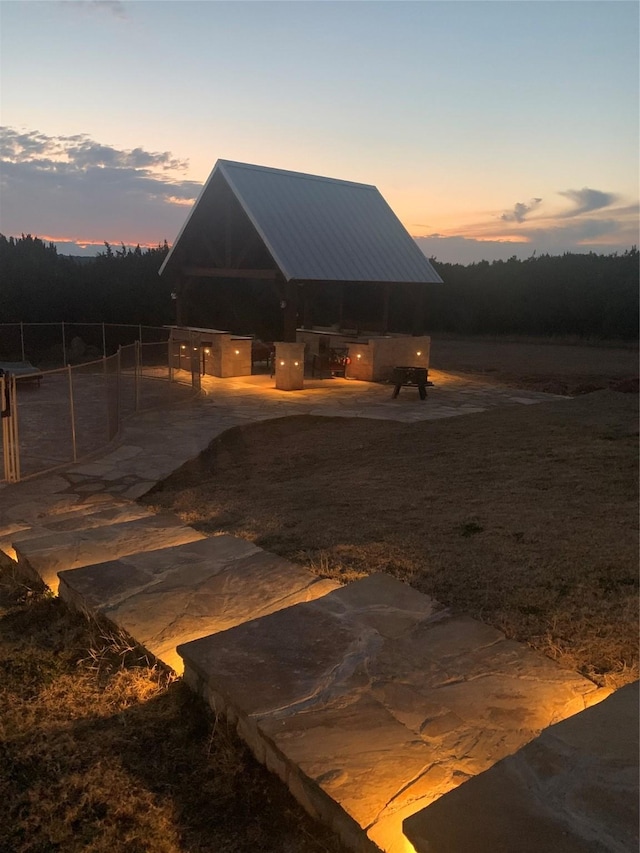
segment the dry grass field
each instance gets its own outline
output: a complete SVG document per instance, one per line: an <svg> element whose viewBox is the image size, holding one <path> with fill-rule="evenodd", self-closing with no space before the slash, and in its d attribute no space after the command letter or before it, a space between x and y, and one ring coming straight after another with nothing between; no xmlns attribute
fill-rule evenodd
<svg viewBox="0 0 640 853"><path fill-rule="evenodd" d="M149 662L125 637L114 636L68 611L60 600L28 590L0 568L0 834L1 853L253 853L346 853L331 834L304 813L281 783L258 764L239 741L183 684Z"/></svg>
<svg viewBox="0 0 640 853"><path fill-rule="evenodd" d="M235 429L217 439L206 453L161 484L146 502L173 509L205 533L231 532L345 582L373 571L390 572L458 611L470 613L598 682L616 687L637 677L637 492L638 396L606 390L576 398L412 425L389 422L316 418L289 418ZM22 586L5 568L0 571L0 852L23 853L345 853L336 840L304 814L276 779L259 767L235 737L185 686L151 663L127 641L69 612L60 601ZM595 349L578 357L571 347L553 374L553 354L502 343L435 341L432 361L437 368L492 375L517 386L544 388L552 380L568 391L586 383L605 389L636 374L634 351Z"/></svg>
<svg viewBox="0 0 640 853"><path fill-rule="evenodd" d="M490 378L521 388L543 391L548 393L573 395L601 389L622 387L638 389L638 346L631 344L606 345L600 342L589 345L570 339L557 340L486 338L460 338L436 335L432 340L431 363L434 368L449 371L481 374L484 379Z"/></svg>

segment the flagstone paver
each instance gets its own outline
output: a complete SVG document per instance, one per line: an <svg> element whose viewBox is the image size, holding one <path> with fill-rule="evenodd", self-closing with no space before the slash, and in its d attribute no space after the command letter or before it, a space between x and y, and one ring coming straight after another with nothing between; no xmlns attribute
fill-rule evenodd
<svg viewBox="0 0 640 853"><path fill-rule="evenodd" d="M594 684L472 618L452 615L424 595L386 575L373 575L316 599L177 647L185 662L185 679L219 711L232 717L256 755L288 782L292 775L314 813L332 825L349 843L366 851L366 838L354 839L353 823L365 830L369 839L387 852L404 851L402 819L526 744L551 724L581 710L600 695Z"/></svg>
<svg viewBox="0 0 640 853"><path fill-rule="evenodd" d="M638 850L638 759L639 703L638 686L636 682L622 688L601 703L546 729L541 735L519 751L445 796L407 820L403 829L418 853L448 853L452 851L471 851L477 853L537 853L548 851L555 853L627 853Z"/></svg>
<svg viewBox="0 0 640 853"><path fill-rule="evenodd" d="M251 619L256 619L280 609L324 595L338 586L335 582L321 579L316 575L244 540L226 534L172 547L135 554L112 561L60 573L59 595L70 604L91 614L100 613L118 627L124 629L149 651L180 674L183 668L176 646L187 641L228 629Z"/></svg>
<svg viewBox="0 0 640 853"><path fill-rule="evenodd" d="M25 541L12 543L17 555L18 569L33 577L38 577L55 593L58 589L58 572L96 563L141 551L161 548L205 538L202 534L185 525L172 513L164 513L102 527L60 532L54 532Z"/></svg>
<svg viewBox="0 0 640 853"><path fill-rule="evenodd" d="M0 526L0 550L16 559L15 546L37 538L41 538L51 533L76 530L82 530L111 525L115 523L152 517L154 513L149 509L141 505L126 501L110 499L99 503L80 504L67 511L40 517L29 522L10 522Z"/></svg>

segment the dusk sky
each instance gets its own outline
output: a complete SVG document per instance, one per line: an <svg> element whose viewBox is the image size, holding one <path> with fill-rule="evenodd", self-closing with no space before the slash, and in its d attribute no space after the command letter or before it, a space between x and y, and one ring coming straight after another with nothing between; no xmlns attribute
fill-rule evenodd
<svg viewBox="0 0 640 853"><path fill-rule="evenodd" d="M456 263L571 251L620 252L638 243L639 154L639 3L575 0L372 2L114 2L7 2L0 2L1 61L0 121L2 125L0 232L8 236L30 233L57 243L61 252L94 254L104 242L149 245L173 241L217 159L228 159L375 184L427 255Z"/></svg>

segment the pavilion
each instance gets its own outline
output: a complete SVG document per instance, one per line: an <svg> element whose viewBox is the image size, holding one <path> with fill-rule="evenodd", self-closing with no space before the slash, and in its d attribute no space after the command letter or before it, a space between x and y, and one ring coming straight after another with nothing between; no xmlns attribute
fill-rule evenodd
<svg viewBox="0 0 640 853"><path fill-rule="evenodd" d="M198 283L206 282L245 303L256 291L279 319L282 341L295 341L297 327L311 328L320 307L331 312L331 324L340 329L345 327L345 301L352 306L376 304L378 333L386 334L389 329L389 308L391 297L401 289L411 301L412 335L423 334L425 286L443 282L375 186L225 160L218 160L158 273L169 278L176 298L176 325L203 325L193 296Z"/></svg>

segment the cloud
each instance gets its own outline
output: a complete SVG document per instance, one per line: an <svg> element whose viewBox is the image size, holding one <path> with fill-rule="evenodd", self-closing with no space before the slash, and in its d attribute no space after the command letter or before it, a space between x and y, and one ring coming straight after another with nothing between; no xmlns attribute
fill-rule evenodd
<svg viewBox="0 0 640 853"><path fill-rule="evenodd" d="M540 229L527 234L526 239L503 240L481 240L460 236L432 235L414 238L415 242L426 256L444 263L457 263L465 265L485 260L490 261L507 260L515 256L520 259L525 259L533 255L595 252L600 254L609 254L622 251L634 244L633 238L624 244L609 239L612 222L604 220L590 229L581 230L573 229Z"/></svg>
<svg viewBox="0 0 640 853"><path fill-rule="evenodd" d="M608 207L618 200L618 195L584 187L580 190L569 189L558 193L574 203L574 208L559 215L563 218L578 216Z"/></svg>
<svg viewBox="0 0 640 853"><path fill-rule="evenodd" d="M530 229L527 233L527 239L540 247L541 251L548 252L566 251L571 248L579 248L586 245L595 246L601 241L609 243L617 242L618 238L623 237L626 232L625 224L614 218L591 218L580 222L551 225L550 227Z"/></svg>
<svg viewBox="0 0 640 853"><path fill-rule="evenodd" d="M99 241L157 243L176 234L185 218L185 206L193 202L201 188L201 184L184 178L188 163L167 152L153 152L142 148L122 149L95 141L85 134L66 136L49 136L39 131L18 131L12 128L0 128L0 155L2 186L2 219L0 229L4 234L41 233L67 235L71 240L81 234Z"/></svg>
<svg viewBox="0 0 640 853"><path fill-rule="evenodd" d="M516 222L520 223L524 221L527 215L532 211L539 206L542 201L542 198L532 198L528 204L520 202L516 203L512 211L503 213L500 217L501 220L507 222Z"/></svg>
<svg viewBox="0 0 640 853"><path fill-rule="evenodd" d="M566 191L558 194L573 200L572 211L554 211L533 217L531 221L525 218L528 212L538 200L534 198L529 205L516 205L513 212L499 217L500 225L496 225L496 217L485 219L456 232L432 233L415 238L423 252L444 262L468 264L482 260L505 260L513 256L521 258L529 257L534 251L538 254L553 254L594 252L606 254L627 249L638 243L638 203L614 204L620 198L615 193L586 189L578 191Z"/></svg>
<svg viewBox="0 0 640 853"><path fill-rule="evenodd" d="M184 171L188 166L188 162L173 158L170 152L148 152L140 148L127 151L98 143L85 134L51 137L36 131L19 132L9 127L0 127L0 157L11 162L32 162L37 155L41 157L45 155L60 162L66 162L81 169L90 166L121 168L131 167L136 169L140 168L161 167L162 169Z"/></svg>

